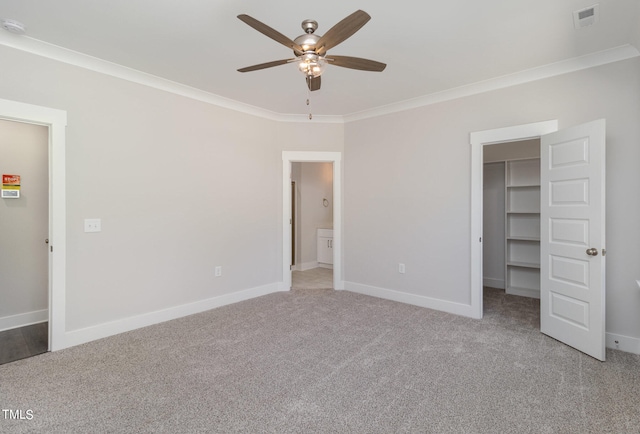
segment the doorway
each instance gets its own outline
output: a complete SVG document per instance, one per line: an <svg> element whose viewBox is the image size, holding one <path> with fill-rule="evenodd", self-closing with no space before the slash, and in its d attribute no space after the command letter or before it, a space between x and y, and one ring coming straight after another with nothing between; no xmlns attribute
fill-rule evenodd
<svg viewBox="0 0 640 434"><path fill-rule="evenodd" d="M532 331L540 331L540 139L525 140L488 145L483 148L483 317L498 322L507 322L512 326L522 327Z"/></svg>
<svg viewBox="0 0 640 434"><path fill-rule="evenodd" d="M294 163L330 163L333 182L331 190L333 199L331 203L333 228L332 233L332 238L329 243L331 256L333 262L332 285L333 289L344 289L344 283L342 277L342 253L341 248L342 244L341 193L341 152L296 152L282 151L283 164L282 197L283 197L282 228L283 239L282 246L282 277L281 290L289 291L292 287L292 269L291 265L292 251L292 226L293 222L291 186L292 178L292 168ZM320 204L324 209L324 199Z"/></svg>
<svg viewBox="0 0 640 434"><path fill-rule="evenodd" d="M48 267L49 219L48 126L0 119L0 170L3 179L2 194L0 201L0 299L4 300L0 307L0 364L7 363L46 352L48 348Z"/></svg>
<svg viewBox="0 0 640 434"><path fill-rule="evenodd" d="M291 179L295 188L292 194L292 249L293 253L292 270L292 289L333 289L333 162L292 162L291 167Z"/></svg>
<svg viewBox="0 0 640 434"><path fill-rule="evenodd" d="M47 139L48 161L48 240L48 266L47 311L48 351L55 351L69 346L65 341L65 316L66 246L66 208L65 149L67 116L65 111L7 100L0 99L0 119L44 126L48 129Z"/></svg>
<svg viewBox="0 0 640 434"><path fill-rule="evenodd" d="M483 312L482 270L483 266L482 245L482 182L483 146L492 144L536 138L541 140L541 164L535 165L540 171L538 210L540 225L539 247L540 281L540 331L599 360L605 361L605 224L605 144L606 120L600 119L558 131L557 120L472 133L472 194L471 237L472 310L477 318L482 318ZM537 202L532 200L522 200L521 191L519 200L510 192L506 202L512 201L515 205L507 205L507 209L527 214L536 214L525 205ZM528 192L524 197L531 196L532 187L529 180L521 185L519 180L514 186ZM516 238L521 241L526 235L519 233Z"/></svg>
<svg viewBox="0 0 640 434"><path fill-rule="evenodd" d="M472 318L482 319L483 315L483 218L483 153L484 146L499 143L514 142L524 140L537 139L541 136L558 130L558 122L554 120L498 129L471 133L472 156L471 173L471 277L471 302Z"/></svg>

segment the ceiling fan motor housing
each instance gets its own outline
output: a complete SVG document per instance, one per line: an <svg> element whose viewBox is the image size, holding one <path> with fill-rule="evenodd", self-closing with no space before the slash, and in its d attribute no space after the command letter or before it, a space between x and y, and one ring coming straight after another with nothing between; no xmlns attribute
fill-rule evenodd
<svg viewBox="0 0 640 434"><path fill-rule="evenodd" d="M305 34L297 37L294 41L297 45L301 47L304 53L309 52L314 52L316 48L316 45L320 37L312 33L308 33L310 34ZM295 51L293 52L297 55L302 54Z"/></svg>

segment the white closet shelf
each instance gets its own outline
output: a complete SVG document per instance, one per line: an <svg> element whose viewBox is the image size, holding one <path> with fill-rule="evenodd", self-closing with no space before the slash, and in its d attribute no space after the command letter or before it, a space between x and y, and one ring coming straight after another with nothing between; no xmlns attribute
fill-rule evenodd
<svg viewBox="0 0 640 434"><path fill-rule="evenodd" d="M507 236L507 240L529 241L534 242L539 242L541 238L537 237L515 236Z"/></svg>
<svg viewBox="0 0 640 434"><path fill-rule="evenodd" d="M507 264L509 266L525 268L540 269L540 264L534 263L525 262L513 261L508 261Z"/></svg>
<svg viewBox="0 0 640 434"><path fill-rule="evenodd" d="M506 216L505 223L505 268L506 292L510 294L529 297L539 298L540 282L540 171L540 158L535 158L518 160L506 161L505 168L505 210Z"/></svg>

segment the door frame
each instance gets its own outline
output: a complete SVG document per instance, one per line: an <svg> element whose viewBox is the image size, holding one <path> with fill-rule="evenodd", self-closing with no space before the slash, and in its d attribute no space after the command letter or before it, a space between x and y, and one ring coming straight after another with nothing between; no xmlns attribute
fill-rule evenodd
<svg viewBox="0 0 640 434"><path fill-rule="evenodd" d="M470 133L471 155L471 225L470 250L471 256L470 260L471 290L471 313L473 318L479 319L483 318L483 246L482 242L483 228L483 146L537 138L541 136L558 130L558 120L553 120L545 121L496 129L474 132Z"/></svg>
<svg viewBox="0 0 640 434"><path fill-rule="evenodd" d="M282 151L283 165L282 178L282 200L283 204L282 213L282 278L280 290L287 291L291 290L291 269L290 265L291 255L291 214L292 210L291 201L291 163L298 162L328 162L333 163L333 279L333 288L337 290L344 289L344 282L342 278L342 245L341 241L342 235L342 198L341 194L342 188L341 174L342 174L341 162L342 152L337 152Z"/></svg>
<svg viewBox="0 0 640 434"><path fill-rule="evenodd" d="M0 99L0 118L12 121L42 125L48 127L49 190L49 214L48 218L49 236L48 281L48 308L49 328L48 351L54 351L65 348L64 338L65 332L66 264L66 202L65 157L67 114L66 111L39 106L8 100Z"/></svg>

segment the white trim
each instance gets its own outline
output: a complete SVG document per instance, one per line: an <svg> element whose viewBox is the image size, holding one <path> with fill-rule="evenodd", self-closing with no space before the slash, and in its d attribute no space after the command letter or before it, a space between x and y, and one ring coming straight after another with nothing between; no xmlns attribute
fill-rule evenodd
<svg viewBox="0 0 640 434"><path fill-rule="evenodd" d="M65 333L65 347L70 347L144 327L199 313L219 307L262 296L279 291L278 285L276 283L227 294L191 303L164 309L89 327Z"/></svg>
<svg viewBox="0 0 640 434"><path fill-rule="evenodd" d="M280 286L282 290L291 290L291 272L290 268L291 248L291 230L290 226L291 212L291 162L333 162L333 168L333 270L333 281L334 289L343 289L342 272L342 245L341 241L342 235L342 185L341 152L316 152L294 151L282 151L283 164L282 179L282 202L283 206L282 213L282 228L283 232L282 249L282 279Z"/></svg>
<svg viewBox="0 0 640 434"><path fill-rule="evenodd" d="M232 110L276 121L285 122L346 123L403 111L512 86L607 64L640 56L640 51L632 45L628 44L597 52L479 82L466 85L371 109L345 115L314 115L313 120L309 120L307 114L282 114L227 98L153 75L45 42L26 36L17 36L4 32L0 32L0 44L8 47L140 84Z"/></svg>
<svg viewBox="0 0 640 434"><path fill-rule="evenodd" d="M345 115L343 119L345 123L394 113L430 105L522 84L603 65L640 56L640 51L632 45L626 44L621 46L582 56L568 59L558 62L470 84L375 108Z"/></svg>
<svg viewBox="0 0 640 434"><path fill-rule="evenodd" d="M227 98L199 89L134 69L68 49L26 36L17 37L2 31L0 35L0 44L12 48L82 68L150 87L221 107L251 115L277 121L290 122L343 123L343 116L315 115L312 121L308 119L308 114L300 115L282 114Z"/></svg>
<svg viewBox="0 0 640 434"><path fill-rule="evenodd" d="M0 332L30 325L45 322L48 320L48 312L47 308L42 310L28 312L0 318Z"/></svg>
<svg viewBox="0 0 640 434"><path fill-rule="evenodd" d="M527 288L513 287L506 288L505 293L511 295L515 295L525 297L536 299L540 299L540 290L538 289Z"/></svg>
<svg viewBox="0 0 640 434"><path fill-rule="evenodd" d="M66 268L66 181L65 154L67 115L65 111L18 102L0 99L0 118L48 126L49 130L49 233L50 246L54 250L49 255L49 299L48 303L49 319L49 350L53 351L63 348L62 343L65 328Z"/></svg>
<svg viewBox="0 0 640 434"><path fill-rule="evenodd" d="M505 280L496 278L483 277L483 286L487 286L493 288L501 289L505 289Z"/></svg>
<svg viewBox="0 0 640 434"><path fill-rule="evenodd" d="M607 348L615 349L626 352L635 354L640 355L640 338L631 337L617 334L609 333L605 333L606 345Z"/></svg>
<svg viewBox="0 0 640 434"><path fill-rule="evenodd" d="M469 317L473 317L473 311L471 305L464 304L413 294L367 285L351 282L344 282L344 289L349 291L384 299L390 300L436 310L458 315Z"/></svg>
<svg viewBox="0 0 640 434"><path fill-rule="evenodd" d="M471 155L471 227L470 250L471 280L470 284L471 294L471 309L473 313L472 318L482 318L483 313L482 294L483 275L482 266L482 245L480 241L483 231L482 221L483 211L483 146L493 144L536 138L542 135L557 131L558 127L557 120L546 121L509 127L470 133Z"/></svg>
<svg viewBox="0 0 640 434"><path fill-rule="evenodd" d="M301 263L294 267L297 271L305 271L313 269L318 267L318 262L316 261L311 261L309 262Z"/></svg>

